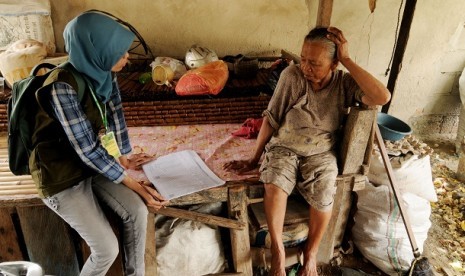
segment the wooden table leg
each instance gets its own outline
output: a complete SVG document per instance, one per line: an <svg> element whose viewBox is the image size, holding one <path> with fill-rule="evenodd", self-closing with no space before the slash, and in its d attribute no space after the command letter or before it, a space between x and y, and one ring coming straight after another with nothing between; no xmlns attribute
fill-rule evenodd
<svg viewBox="0 0 465 276"><path fill-rule="evenodd" d="M243 275L252 275L252 265L249 234L248 223L248 214L247 209L248 203L246 191L246 187L244 186L229 187L229 194L228 207L229 217L236 219L244 223L245 226L241 229L230 229L232 255L235 271L243 273Z"/></svg>
<svg viewBox="0 0 465 276"><path fill-rule="evenodd" d="M145 274L148 275L154 275L154 276L158 275L157 272L156 246L155 219L155 214L154 214L150 212L148 214L147 223L148 221L147 228L146 240L145 261Z"/></svg>

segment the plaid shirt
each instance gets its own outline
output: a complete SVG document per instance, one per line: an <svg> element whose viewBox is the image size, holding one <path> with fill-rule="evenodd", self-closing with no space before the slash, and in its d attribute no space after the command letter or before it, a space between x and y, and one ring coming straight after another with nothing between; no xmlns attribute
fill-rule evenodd
<svg viewBox="0 0 465 276"><path fill-rule="evenodd" d="M72 146L85 164L99 173L116 183L120 183L126 175L124 169L102 146L99 139L98 134L94 132L89 121L80 104L77 93L69 84L59 82L54 84L51 91L52 99L52 104L56 117L61 124ZM119 89L117 85L116 78L114 78L112 94L109 100L106 104L106 116L109 130L114 132L121 154L127 154L131 152L131 148L127 128L124 117Z"/></svg>

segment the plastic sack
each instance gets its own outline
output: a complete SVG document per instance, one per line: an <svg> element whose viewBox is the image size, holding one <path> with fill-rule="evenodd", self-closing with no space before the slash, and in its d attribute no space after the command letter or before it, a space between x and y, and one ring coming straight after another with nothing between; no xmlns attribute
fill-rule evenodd
<svg viewBox="0 0 465 276"><path fill-rule="evenodd" d="M0 50L4 50L10 44L21 39L33 39L41 42L44 44L49 55L55 54L56 49L54 31L51 16L51 8L49 0L4 0L0 2Z"/></svg>
<svg viewBox="0 0 465 276"><path fill-rule="evenodd" d="M156 255L158 271L157 275L163 276L168 275L203 275L221 273L225 268L225 263L224 249L221 240L220 230L216 227L207 225L199 222L176 218L161 216L157 216L155 220L157 229L156 242L157 253ZM208 214L219 215L221 212L221 202L208 204L195 205L188 210Z"/></svg>
<svg viewBox="0 0 465 276"><path fill-rule="evenodd" d="M354 225L352 229L352 236L354 243L363 256L388 275L401 275L409 269L414 258L411 246L404 223L403 222L398 205L390 191L389 187L384 185L376 186L371 183L367 183L364 190L357 191L358 198L357 205L357 210L354 216ZM423 245L427 238L429 229L431 225L430 217L431 213L431 207L429 201L411 193L402 193L399 197L404 202L406 215L410 220L411 227L420 252L423 251Z"/></svg>
<svg viewBox="0 0 465 276"><path fill-rule="evenodd" d="M395 178L399 184L399 190L403 193L412 193L431 202L437 202L437 196L432 179L432 173L429 154L420 158L418 155L407 154L407 155L399 157L394 157L390 159ZM380 153L376 149L372 155L368 177L369 181L375 184L389 186L390 182Z"/></svg>
<svg viewBox="0 0 465 276"><path fill-rule="evenodd" d="M228 68L225 62L220 60L218 61L211 62L198 68L187 71L187 73L181 77L177 84L175 88L176 94L181 96L200 95L217 95L224 87L229 77Z"/></svg>

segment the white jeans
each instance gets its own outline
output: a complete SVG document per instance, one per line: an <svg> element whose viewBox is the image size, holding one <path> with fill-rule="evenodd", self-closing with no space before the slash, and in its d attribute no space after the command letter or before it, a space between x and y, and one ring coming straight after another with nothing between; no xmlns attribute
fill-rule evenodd
<svg viewBox="0 0 465 276"><path fill-rule="evenodd" d="M105 275L116 258L119 250L118 241L99 204L102 203L108 206L122 219L124 232L123 243L125 262L125 275L144 275L145 271L144 255L145 251L147 219L148 211L143 201L138 195L123 184L116 184L99 175L82 181L77 185L67 189L53 196L43 199L44 203L68 223L71 227L75 229L86 242L90 248L91 252L82 269L80 275Z"/></svg>

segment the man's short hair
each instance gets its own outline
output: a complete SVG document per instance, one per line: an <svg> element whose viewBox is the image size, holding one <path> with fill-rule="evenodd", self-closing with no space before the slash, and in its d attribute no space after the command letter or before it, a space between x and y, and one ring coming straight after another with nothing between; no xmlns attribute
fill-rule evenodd
<svg viewBox="0 0 465 276"><path fill-rule="evenodd" d="M323 43L327 45L327 48L330 56L333 60L337 58L336 53L337 48L335 43L328 38L327 35L331 33L327 29L327 27L314 27L305 37L304 42L313 42L318 41Z"/></svg>

